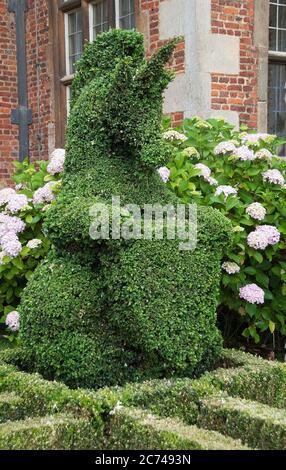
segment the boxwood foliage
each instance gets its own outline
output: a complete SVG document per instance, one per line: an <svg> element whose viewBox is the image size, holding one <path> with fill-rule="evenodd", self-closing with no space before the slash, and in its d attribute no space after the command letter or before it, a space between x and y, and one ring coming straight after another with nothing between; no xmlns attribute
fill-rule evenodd
<svg viewBox="0 0 286 470"><path fill-rule="evenodd" d="M56 204L48 210L45 229L55 249L38 269L25 290L21 306L21 342L26 351L25 362L29 368L39 371L46 377L59 379L73 386L93 387L150 377L188 373L210 366L221 353L221 338L215 326L221 256L223 248L230 242L230 225L219 212L208 208L200 208L198 214L198 248L193 251L178 251L178 240L149 241L145 240L91 240L89 233L92 220L90 209L97 201L103 203L112 211L112 196L120 196L122 205L138 204L143 214L145 204L160 204L175 203L179 200L162 182L156 170L170 156L170 144L162 138L161 122L162 114L162 93L172 78L172 73L164 68L171 56L176 44L176 39L159 49L148 62L144 57L142 35L136 32L116 30L102 34L95 43L87 47L79 64L74 84L74 96L67 134L67 151L62 191Z"/></svg>

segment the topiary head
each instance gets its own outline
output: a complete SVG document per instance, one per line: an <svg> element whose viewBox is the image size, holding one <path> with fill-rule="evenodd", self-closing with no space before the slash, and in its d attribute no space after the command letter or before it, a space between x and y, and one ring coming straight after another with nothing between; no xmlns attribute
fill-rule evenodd
<svg viewBox="0 0 286 470"><path fill-rule="evenodd" d="M73 104L69 120L67 146L66 171L71 172L93 167L98 155L114 155L126 158L146 168L159 166L169 158L170 147L162 138L161 127L163 96L163 92L172 79L174 74L165 67L176 46L177 38L157 50L150 60L145 59L142 34L133 31L113 30L100 35L97 40L86 48L82 58L79 63L73 86Z"/></svg>
<svg viewBox="0 0 286 470"><path fill-rule="evenodd" d="M105 75L111 72L114 68L116 61L126 57L132 57L134 64L139 64L143 61L145 53L144 48L144 36L140 33L134 31L114 29L107 32L100 34L95 41L86 45L83 55L76 65L76 74L72 86L73 94L72 102L74 103L79 96L82 90L91 80L100 75Z"/></svg>

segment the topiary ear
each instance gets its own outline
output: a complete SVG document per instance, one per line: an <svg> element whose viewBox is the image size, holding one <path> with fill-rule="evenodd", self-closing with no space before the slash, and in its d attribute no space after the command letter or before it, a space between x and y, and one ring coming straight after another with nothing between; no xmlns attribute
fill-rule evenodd
<svg viewBox="0 0 286 470"><path fill-rule="evenodd" d="M136 76L136 80L140 81L141 85L147 88L153 88L154 86L162 92L168 85L173 78L174 77L174 73L165 69L166 64L170 59L177 45L181 38L176 38L166 44L156 51L149 61L144 63L144 64L139 70Z"/></svg>

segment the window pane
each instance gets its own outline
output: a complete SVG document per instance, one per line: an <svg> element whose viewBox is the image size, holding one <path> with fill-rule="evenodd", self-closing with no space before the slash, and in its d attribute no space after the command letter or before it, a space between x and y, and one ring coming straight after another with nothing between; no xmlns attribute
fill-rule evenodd
<svg viewBox="0 0 286 470"><path fill-rule="evenodd" d="M286 64L274 63L270 63L269 68L269 76L268 99L269 111L268 120L269 132L281 136L286 137ZM281 149L281 154L285 156L285 148Z"/></svg>
<svg viewBox="0 0 286 470"><path fill-rule="evenodd" d="M286 6L282 6L284 7L279 7L278 14L278 27L281 28L285 28L286 30Z"/></svg>
<svg viewBox="0 0 286 470"><path fill-rule="evenodd" d="M75 71L75 63L80 57L82 53L82 43L83 39L82 32L82 13L81 9L79 9L67 14L67 19L68 19L67 23L66 40L67 45L68 67L67 74L73 74Z"/></svg>
<svg viewBox="0 0 286 470"><path fill-rule="evenodd" d="M275 5L270 5L270 26L273 27L277 27L277 15L278 7Z"/></svg>
<svg viewBox="0 0 286 470"><path fill-rule="evenodd" d="M276 51L277 48L276 43L277 31L274 29L270 29L269 32L269 49L272 51Z"/></svg>
<svg viewBox="0 0 286 470"><path fill-rule="evenodd" d="M281 52L285 52L286 50L286 30L279 30L278 33L278 50Z"/></svg>
<svg viewBox="0 0 286 470"><path fill-rule="evenodd" d="M130 11L130 4L129 0L120 0L120 17L124 16L129 15Z"/></svg>
<svg viewBox="0 0 286 470"><path fill-rule="evenodd" d="M133 29L135 26L135 4L134 0L119 0L119 24L120 28L127 29Z"/></svg>
<svg viewBox="0 0 286 470"><path fill-rule="evenodd" d="M92 39L94 40L98 34L99 34L104 31L107 31L109 27L108 16L108 4L107 0L101 0L92 5L93 11L93 35Z"/></svg>

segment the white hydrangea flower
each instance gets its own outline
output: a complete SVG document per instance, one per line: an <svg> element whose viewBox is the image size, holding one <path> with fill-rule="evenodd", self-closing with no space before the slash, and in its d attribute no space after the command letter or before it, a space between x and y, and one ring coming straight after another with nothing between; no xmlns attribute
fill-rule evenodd
<svg viewBox="0 0 286 470"><path fill-rule="evenodd" d="M228 261L229 262L224 262L222 266L223 270L225 270L229 275L233 275L238 273L240 272L240 268L237 263Z"/></svg>
<svg viewBox="0 0 286 470"><path fill-rule="evenodd" d="M218 186L218 181L214 178L210 176L211 177L206 177L205 180L212 186Z"/></svg>
<svg viewBox="0 0 286 470"><path fill-rule="evenodd" d="M27 244L27 247L31 249L35 249L39 247L42 243L42 240L38 239L34 239L30 240Z"/></svg>
<svg viewBox="0 0 286 470"><path fill-rule="evenodd" d="M182 154L187 157L190 158L200 159L200 155L196 148L194 147L188 147L182 151Z"/></svg>
<svg viewBox="0 0 286 470"><path fill-rule="evenodd" d="M224 141L226 142L222 142L215 147L214 152L215 155L224 155L228 153L233 153L236 149L236 147L232 141Z"/></svg>
<svg viewBox="0 0 286 470"><path fill-rule="evenodd" d="M23 194L14 194L14 195L10 197L8 204L7 203L6 209L12 213L16 213L28 207L29 202L27 196Z"/></svg>
<svg viewBox="0 0 286 470"><path fill-rule="evenodd" d="M206 121L200 118L199 118L195 124L194 123L194 127L201 129L211 129L212 127L212 125Z"/></svg>
<svg viewBox="0 0 286 470"><path fill-rule="evenodd" d="M267 212L265 208L262 205L262 204L256 202L251 204L246 208L246 213L251 217L256 220L260 221L264 220L265 217Z"/></svg>
<svg viewBox="0 0 286 470"><path fill-rule="evenodd" d="M0 206L1 206L8 203L11 197L15 195L16 193L16 191L14 189L10 188L5 188L1 190L0 191Z"/></svg>
<svg viewBox="0 0 286 470"><path fill-rule="evenodd" d="M262 141L267 143L271 143L275 140L276 136L265 133L255 133L251 134L243 133L242 135L241 133L242 142L243 142L249 145L257 145Z"/></svg>
<svg viewBox="0 0 286 470"><path fill-rule="evenodd" d="M205 164L199 163L195 165L194 164L194 168L200 170L200 175L204 177L205 178L209 178L211 175L211 169L207 166Z"/></svg>
<svg viewBox="0 0 286 470"><path fill-rule="evenodd" d="M251 161L255 159L255 155L253 151L254 150L249 149L246 145L244 145L240 147L236 149L235 148L234 154L236 157L238 159L242 161Z"/></svg>
<svg viewBox="0 0 286 470"><path fill-rule="evenodd" d="M255 158L261 160L270 160L273 156L273 154L267 149L261 149L255 153Z"/></svg>
<svg viewBox="0 0 286 470"><path fill-rule="evenodd" d="M185 134L180 133L175 130L168 130L170 131L166 131L163 135L164 139L170 141L185 141L189 139L184 135Z"/></svg>
<svg viewBox="0 0 286 470"><path fill-rule="evenodd" d="M225 198L225 200L231 195L237 195L238 193L236 189L231 186L225 185L220 185L222 186L218 186L215 192L215 196L219 196L222 194L224 194Z"/></svg>

